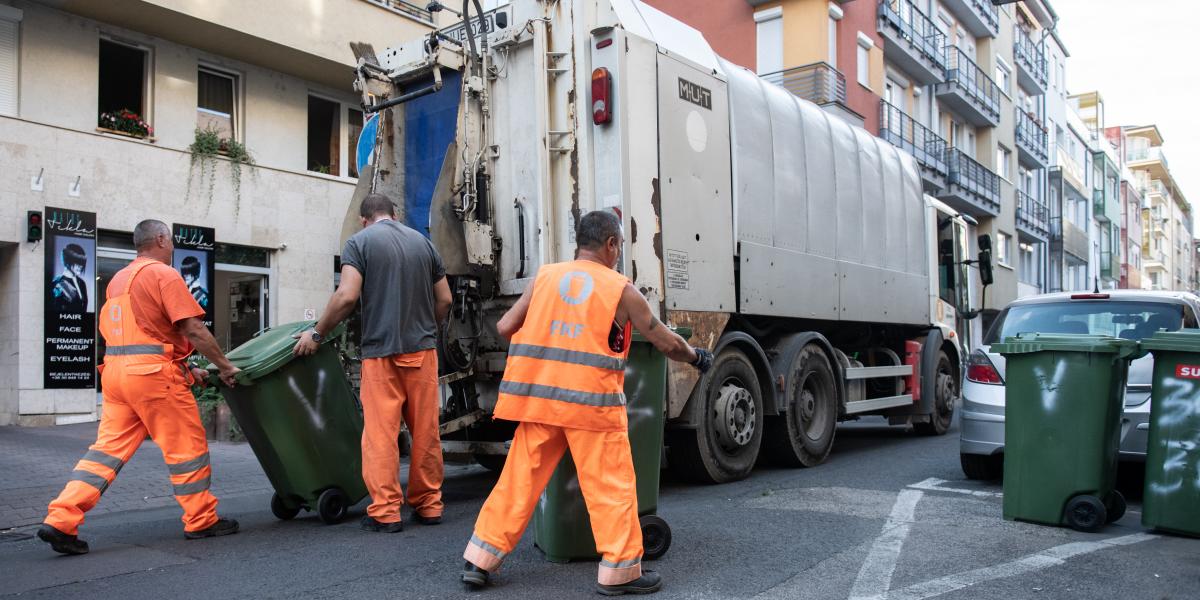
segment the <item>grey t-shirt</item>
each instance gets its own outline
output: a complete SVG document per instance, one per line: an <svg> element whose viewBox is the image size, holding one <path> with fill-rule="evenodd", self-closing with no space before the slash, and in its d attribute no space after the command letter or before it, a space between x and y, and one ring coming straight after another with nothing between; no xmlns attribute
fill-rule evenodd
<svg viewBox="0 0 1200 600"><path fill-rule="evenodd" d="M384 220L370 225L347 240L341 258L342 265L353 266L363 277L362 304L362 357L375 358L436 348L437 338L433 285L445 276L445 271L440 257L429 240L413 229L392 220Z"/></svg>

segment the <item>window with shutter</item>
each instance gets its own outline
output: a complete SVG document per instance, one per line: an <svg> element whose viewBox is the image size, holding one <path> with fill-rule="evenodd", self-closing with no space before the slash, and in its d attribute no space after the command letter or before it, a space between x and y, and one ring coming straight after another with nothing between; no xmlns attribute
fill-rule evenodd
<svg viewBox="0 0 1200 600"><path fill-rule="evenodd" d="M18 110L18 47L19 23L15 20L6 19L4 14L0 14L0 115L17 116Z"/></svg>

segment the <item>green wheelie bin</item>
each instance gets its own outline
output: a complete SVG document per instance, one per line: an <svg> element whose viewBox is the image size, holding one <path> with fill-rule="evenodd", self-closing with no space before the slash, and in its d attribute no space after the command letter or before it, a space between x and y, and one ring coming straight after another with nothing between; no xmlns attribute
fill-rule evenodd
<svg viewBox="0 0 1200 600"><path fill-rule="evenodd" d="M332 331L315 355L299 358L293 356L294 336L312 327L315 321L301 321L266 329L228 354L229 361L242 370L238 375L236 388L221 387L231 411L275 490L271 503L272 513L281 520L293 519L301 509L315 510L324 523L335 524L344 518L348 509L367 495L361 474L361 437L363 422L356 398L332 342L341 334L342 327Z"/></svg>
<svg viewBox="0 0 1200 600"><path fill-rule="evenodd" d="M630 445L636 479L637 500L643 537L644 559L653 560L665 555L671 544L671 531L666 521L656 515L658 503L661 460L663 440L667 371L666 357L638 334L634 334L626 365L624 390L627 400ZM533 520L536 546L553 562L598 559L588 511L583 498L573 461L568 450L554 472L535 510ZM686 338L691 331L677 331Z"/></svg>
<svg viewBox="0 0 1200 600"><path fill-rule="evenodd" d="M1142 341L1142 347L1153 354L1154 370L1144 488L1142 522L1145 526L1162 531L1200 537L1200 328L1173 332L1161 331Z"/></svg>
<svg viewBox="0 0 1200 600"><path fill-rule="evenodd" d="M1119 428L1129 363L1139 352L1137 342L1107 336L1033 333L1011 338L991 347L1006 358L1006 386L1003 518L1053 525L1066 525L1076 530L1094 532L1122 517L1126 507L1124 498L1114 489L1119 445Z"/></svg>

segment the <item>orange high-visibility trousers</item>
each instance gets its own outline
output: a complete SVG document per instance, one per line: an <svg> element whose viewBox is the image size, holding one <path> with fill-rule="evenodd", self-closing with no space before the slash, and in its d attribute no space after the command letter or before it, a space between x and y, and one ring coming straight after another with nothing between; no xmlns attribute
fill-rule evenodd
<svg viewBox="0 0 1200 600"><path fill-rule="evenodd" d="M480 512L473 535L464 554L466 560L489 572L498 570L505 556L511 552L523 534L537 501L568 447L576 467L580 485L589 514L596 547L602 558L598 568L598 583L606 585L622 584L640 578L643 541L638 516L635 475L627 432L597 432L522 421L516 430L503 471Z"/></svg>
<svg viewBox="0 0 1200 600"><path fill-rule="evenodd" d="M206 435L200 419L197 405L178 363L163 361L157 363L126 366L109 365L102 372L103 398L102 413L96 441L75 467L71 479L56 499L51 502L44 523L70 535L76 535L87 511L94 507L123 466L134 454L148 434L163 452L175 498L185 512L182 518L185 531L192 532L208 528L217 522L217 498L210 493L211 470Z"/></svg>
<svg viewBox="0 0 1200 600"><path fill-rule="evenodd" d="M362 365L361 395L364 417L364 429L361 443L363 480L372 499L366 514L383 524L401 521L400 509L405 500L399 481L400 461L398 443L402 419L412 438L408 487L408 503L422 517L441 517L444 508L441 491L444 473L439 428L440 406L436 349L364 360Z"/></svg>

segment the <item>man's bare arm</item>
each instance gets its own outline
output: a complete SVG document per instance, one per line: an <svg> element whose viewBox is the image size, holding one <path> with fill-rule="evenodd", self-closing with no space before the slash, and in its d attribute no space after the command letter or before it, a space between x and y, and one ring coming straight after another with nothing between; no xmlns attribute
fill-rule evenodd
<svg viewBox="0 0 1200 600"><path fill-rule="evenodd" d="M697 361L697 354L685 339L661 323L655 316L646 298L631 284L627 284L620 300L621 307L629 320L638 331L661 352L671 359L677 361L691 363Z"/></svg>
<svg viewBox="0 0 1200 600"><path fill-rule="evenodd" d="M442 277L439 281L434 284L435 313L436 321L439 325L445 321L449 314L453 300L447 277Z"/></svg>
<svg viewBox="0 0 1200 600"><path fill-rule="evenodd" d="M361 294L363 280L360 272L355 268L349 265L343 265L341 271L341 278L337 289L331 297L314 328L319 334L326 335L351 314Z"/></svg>
<svg viewBox="0 0 1200 600"><path fill-rule="evenodd" d="M518 300L514 306L509 309L497 323L497 330L498 334L506 339L510 339L522 326L526 316L530 304L533 286L530 284Z"/></svg>
<svg viewBox="0 0 1200 600"><path fill-rule="evenodd" d="M175 326L179 332L186 336L199 353L205 357L218 368L222 381L228 385L234 385L233 377L239 370L230 362L222 351L211 333L200 318L193 317L179 320Z"/></svg>

